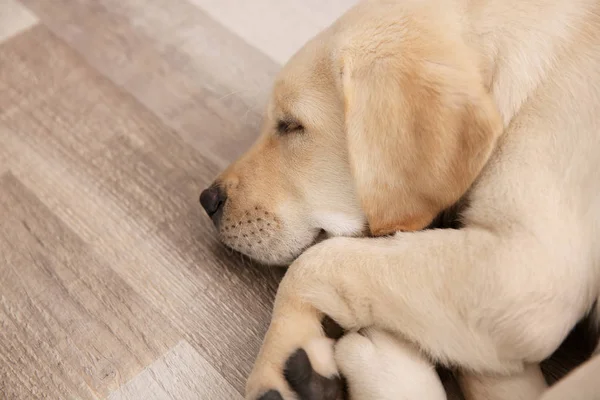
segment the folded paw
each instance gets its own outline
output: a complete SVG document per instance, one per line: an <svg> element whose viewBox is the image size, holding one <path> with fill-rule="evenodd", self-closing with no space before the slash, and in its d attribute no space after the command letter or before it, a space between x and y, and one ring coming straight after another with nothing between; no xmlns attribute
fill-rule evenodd
<svg viewBox="0 0 600 400"><path fill-rule="evenodd" d="M284 379L296 398L300 400L342 400L346 399L345 383L339 375L334 361L333 340L324 338L319 338L311 341L305 346L297 350L288 358L282 371ZM287 400L284 390L271 389L262 394L257 400Z"/></svg>
<svg viewBox="0 0 600 400"><path fill-rule="evenodd" d="M373 329L369 329L358 333L351 333L343 337L335 347L335 359L341 373L347 378L350 398L362 400L419 400L423 399L432 400L446 400L446 394L438 375L433 366L413 345L402 341L383 331Z"/></svg>

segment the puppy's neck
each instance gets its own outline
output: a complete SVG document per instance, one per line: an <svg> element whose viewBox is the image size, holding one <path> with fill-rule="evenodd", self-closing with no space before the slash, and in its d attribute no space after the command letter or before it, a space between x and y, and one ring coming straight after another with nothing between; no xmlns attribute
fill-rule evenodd
<svg viewBox="0 0 600 400"><path fill-rule="evenodd" d="M466 34L466 40L481 56L481 70L486 84L495 98L505 125L509 123L533 91L548 77L557 61L566 54L573 45L581 40L589 40L581 28L589 24L588 19L596 18L600 8L596 0L539 0L533 1L511 0L456 0L461 14L469 23L470 29Z"/></svg>

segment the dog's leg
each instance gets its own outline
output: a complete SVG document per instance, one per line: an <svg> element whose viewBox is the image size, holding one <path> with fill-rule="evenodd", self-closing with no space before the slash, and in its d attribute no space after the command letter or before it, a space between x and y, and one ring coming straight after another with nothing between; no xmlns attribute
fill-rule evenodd
<svg viewBox="0 0 600 400"><path fill-rule="evenodd" d="M466 400L504 400L508 399L513 400L531 400L538 399L541 394L546 390L547 386L545 379L538 364L529 364L520 372L509 375L496 375L489 376L470 374L469 373L461 374L460 381L460 385Z"/></svg>
<svg viewBox="0 0 600 400"><path fill-rule="evenodd" d="M335 359L341 372L348 380L350 398L362 400L446 400L446 394L443 386L433 366L414 345L400 340L385 332L371 328L357 333L350 333L343 337L336 346L335 353Z"/></svg>
<svg viewBox="0 0 600 400"><path fill-rule="evenodd" d="M538 237L513 229L506 235L480 228L467 227L460 230L435 230L399 234L394 237L377 239L333 238L309 249L291 266L281 283L276 298L271 323L247 386L247 398L254 400L273 390L279 392L283 398L295 398L290 383L299 381L289 371L295 370L288 360L299 350L324 336L320 321L327 314L346 329L353 330L373 326L393 332L416 344L434 360L485 373L515 373L520 371L525 363L539 362L553 352L589 306L580 294L583 288L574 286L586 278L573 279L573 270L565 266L566 258L557 256L562 249L559 239L552 249L540 244ZM315 359L310 364L318 376L327 377L327 363Z"/></svg>

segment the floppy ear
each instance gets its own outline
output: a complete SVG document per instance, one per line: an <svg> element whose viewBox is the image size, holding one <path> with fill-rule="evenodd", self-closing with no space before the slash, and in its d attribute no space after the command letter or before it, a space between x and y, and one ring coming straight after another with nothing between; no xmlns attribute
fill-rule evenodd
<svg viewBox="0 0 600 400"><path fill-rule="evenodd" d="M342 78L349 157L358 195L373 235L383 235L398 231L410 231L425 228L441 211L455 203L467 191L486 163L503 128L501 117L490 95L484 87L475 61L460 57L465 54L452 54L446 49L434 54L438 58L422 57L409 57L402 51L381 52L354 52L343 57Z"/></svg>

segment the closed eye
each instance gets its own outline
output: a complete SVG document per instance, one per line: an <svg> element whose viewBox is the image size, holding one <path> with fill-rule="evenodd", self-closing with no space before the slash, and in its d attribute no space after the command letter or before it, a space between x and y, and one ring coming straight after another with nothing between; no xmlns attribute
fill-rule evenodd
<svg viewBox="0 0 600 400"><path fill-rule="evenodd" d="M302 132L304 129L303 125L298 122L298 121L290 119L282 119L277 122L277 129L278 133L283 134L287 134L297 132Z"/></svg>

